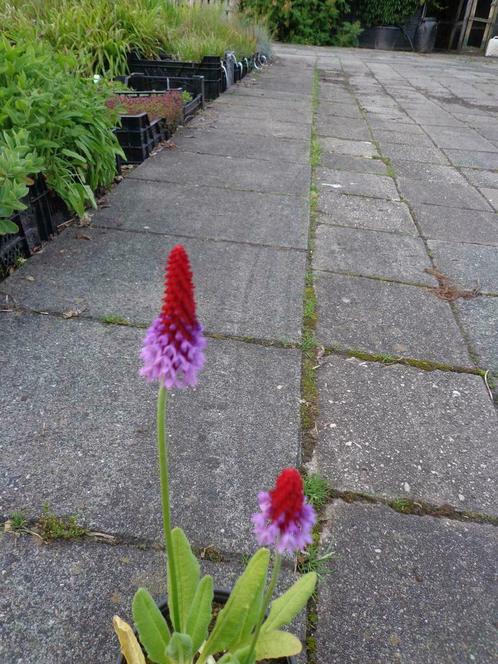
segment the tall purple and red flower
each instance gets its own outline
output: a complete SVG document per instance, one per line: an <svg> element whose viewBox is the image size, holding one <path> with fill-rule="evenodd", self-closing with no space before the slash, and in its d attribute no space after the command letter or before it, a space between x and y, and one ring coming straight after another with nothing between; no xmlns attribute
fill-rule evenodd
<svg viewBox="0 0 498 664"><path fill-rule="evenodd" d="M147 331L140 355L144 363L139 373L149 381L157 381L167 389L194 386L197 382L198 373L204 364L204 349L206 345L202 327L197 320L191 269L189 259L185 249L182 245L176 245L171 251L167 260L165 275L165 290L161 312Z"/></svg>
<svg viewBox="0 0 498 664"><path fill-rule="evenodd" d="M277 478L275 488L271 491L258 493L258 501L261 512L254 514L252 518L256 539L261 546L273 545L279 553L300 551L312 542L312 528L316 520L316 516L313 507L307 503L304 493L303 479L296 468L288 468L283 470Z"/></svg>

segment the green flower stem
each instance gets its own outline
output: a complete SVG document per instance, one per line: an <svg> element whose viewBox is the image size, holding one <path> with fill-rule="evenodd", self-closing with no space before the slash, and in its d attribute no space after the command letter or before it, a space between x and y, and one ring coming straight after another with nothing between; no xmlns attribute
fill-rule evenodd
<svg viewBox="0 0 498 664"><path fill-rule="evenodd" d="M257 641L259 637L262 625L273 595L280 574L282 559L281 554L275 551L270 582L264 597L256 629L252 640L250 652L247 657L247 662L251 662L251 657L255 654Z"/></svg>
<svg viewBox="0 0 498 664"><path fill-rule="evenodd" d="M166 411L167 391L162 385L159 389L157 404L157 438L159 458L160 476L161 493L163 520L163 528L167 554L168 574L170 589L169 605L171 610L173 626L175 631L181 631L178 598L176 569L176 565L171 534L171 520L169 492L168 448L166 434Z"/></svg>

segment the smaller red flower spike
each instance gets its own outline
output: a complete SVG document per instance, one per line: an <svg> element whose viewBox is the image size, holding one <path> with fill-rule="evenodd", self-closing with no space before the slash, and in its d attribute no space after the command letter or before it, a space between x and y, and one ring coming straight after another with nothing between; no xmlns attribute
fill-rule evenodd
<svg viewBox="0 0 498 664"><path fill-rule="evenodd" d="M312 506L308 504L304 495L303 481L299 472L294 468L286 468L278 476L275 487L272 491L258 493L259 512L254 514L252 518L256 537L260 545L274 545L277 551L281 553L286 551L293 552L303 550L312 540L311 529L316 520L316 516Z"/></svg>
<svg viewBox="0 0 498 664"><path fill-rule="evenodd" d="M281 531L286 529L290 521L294 520L301 511L304 503L304 489L302 477L296 468L287 468L282 471L278 477L276 482L275 489L270 491L271 503L271 517L273 521L277 522Z"/></svg>
<svg viewBox="0 0 498 664"><path fill-rule="evenodd" d="M202 368L204 361L203 351L206 344L203 334L202 326L197 322L191 269L187 253L182 245L176 245L169 254L166 267L164 297L162 311L147 332L141 354L144 365L140 372L149 381L157 380L168 389L175 387L181 388L196 384L198 371Z"/></svg>

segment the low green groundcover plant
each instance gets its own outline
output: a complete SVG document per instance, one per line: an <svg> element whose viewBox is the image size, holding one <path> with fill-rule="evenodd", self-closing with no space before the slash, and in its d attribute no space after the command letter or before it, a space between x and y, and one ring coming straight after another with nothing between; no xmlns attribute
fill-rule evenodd
<svg viewBox="0 0 498 664"><path fill-rule="evenodd" d="M278 599L273 598L281 567L283 553L300 551L312 542L312 527L316 519L313 508L305 498L302 478L296 468L286 468L279 474L274 490L258 493L259 511L253 515L254 533L261 548L253 555L234 587L226 604L215 616L213 601L213 578L209 575L201 577L199 564L182 529L171 527L168 446L165 424L165 415L168 391L196 386L198 375L204 364L205 339L202 326L197 321L191 270L187 253L181 244L171 249L166 268L166 287L161 312L146 333L141 354L143 365L140 373L150 382L159 383L157 407L157 438L166 554L169 622L165 619L149 592L144 588L138 588L132 603L133 618L141 644L137 639L131 627L117 616L112 620L127 664L146 664L145 652L149 661L158 664L253 664L257 661L291 656L299 653L302 647L298 638L280 628L290 623L306 605L316 586L317 576L315 572L306 573ZM273 562L269 573L271 554L269 547L273 550Z"/></svg>
<svg viewBox="0 0 498 664"><path fill-rule="evenodd" d="M322 45L355 46L361 30L359 23L345 20L345 16L349 10L349 3L345 0L241 0L241 9L249 16L266 22L274 37L280 41L287 42Z"/></svg>
<svg viewBox="0 0 498 664"><path fill-rule="evenodd" d="M7 218L16 210L22 209L21 198L25 195L30 176L42 171L49 186L58 193L71 210L82 216L87 205L95 205L94 193L98 188L108 186L115 176L116 155L123 153L113 132L119 113L107 107L106 102L110 93L107 85L73 75L73 60L55 53L45 45L23 44L11 45L6 39L0 38L0 156L0 218Z"/></svg>
<svg viewBox="0 0 498 664"><path fill-rule="evenodd" d="M177 90L166 91L162 94L131 96L123 94L117 94L108 99L107 104L110 108L116 109L122 115L126 114L133 115L147 113L149 120L163 119L170 131L174 131L183 119L183 96L181 91Z"/></svg>

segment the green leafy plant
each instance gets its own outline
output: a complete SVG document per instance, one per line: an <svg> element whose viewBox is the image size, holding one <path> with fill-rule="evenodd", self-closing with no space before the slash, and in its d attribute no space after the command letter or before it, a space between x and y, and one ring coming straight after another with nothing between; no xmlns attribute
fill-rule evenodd
<svg viewBox="0 0 498 664"><path fill-rule="evenodd" d="M269 581L271 553L267 547L261 548L251 557L226 602L213 621L213 579L208 575L201 578L200 566L183 531L179 528L171 528L168 450L165 426L165 414L168 390L196 385L198 373L204 362L203 352L206 342L196 318L191 269L187 254L181 245L176 245L168 256L164 302L161 314L147 331L141 355L143 362L141 374L150 381L159 381L157 408L157 435L163 519L166 552L169 623L164 617L148 591L142 587L136 592L132 605L133 620L140 640L140 644L131 628L115 615L113 624L121 645L121 650L128 664L146 664L144 650L149 661L159 664L253 664L258 661L295 655L301 651L301 643L294 635L282 630L304 608L315 589L317 578L316 571L311 571L300 578L281 597L272 600L282 564L282 553L299 551L312 541L311 530L315 517L313 509L305 499L302 477L294 467L281 472L272 491L260 493L258 497L260 512L253 515L254 530L258 541L274 548Z"/></svg>
<svg viewBox="0 0 498 664"><path fill-rule="evenodd" d="M264 20L275 38L280 41L321 45L346 45L351 46L356 44L358 34L361 30L359 24L344 23L344 16L350 9L347 0L242 0L241 5L242 10L249 16L255 19Z"/></svg>
<svg viewBox="0 0 498 664"><path fill-rule="evenodd" d="M116 154L124 155L112 131L119 115L105 105L109 92L105 83L98 84L72 74L72 60L56 54L45 46L20 43L14 46L0 38L0 129L4 136L23 130L22 139L26 148L20 149L18 137L16 150L27 159L29 154L36 155L36 170L42 171L49 186L55 190L72 210L82 217L87 205L95 205L94 191L111 183L114 177ZM23 194L17 180L15 188L10 184L10 200ZM33 172L34 165L25 164L25 175ZM12 144L9 151L12 156Z"/></svg>
<svg viewBox="0 0 498 664"><path fill-rule="evenodd" d="M361 24L368 27L374 25L400 25L416 12L424 3L420 0L356 0L353 7L355 14L359 19Z"/></svg>
<svg viewBox="0 0 498 664"><path fill-rule="evenodd" d="M18 232L18 226L9 219L14 213L27 208L22 199L27 195L29 185L33 183L31 176L39 172L43 166L43 160L36 155L29 146L29 136L27 130L16 130L4 131L0 133L0 235Z"/></svg>
<svg viewBox="0 0 498 664"><path fill-rule="evenodd" d="M0 30L12 42L23 41L42 42L59 53L72 55L74 70L87 77L96 73L110 78L128 73L128 56L132 51L148 58L156 58L165 52L179 59L199 60L206 55L223 55L226 50L234 51L239 58L251 55L256 51L259 41L264 41L265 29L234 12L227 16L222 6L217 4L191 6L166 0L48 0L33 2L22 0L0 0Z"/></svg>

